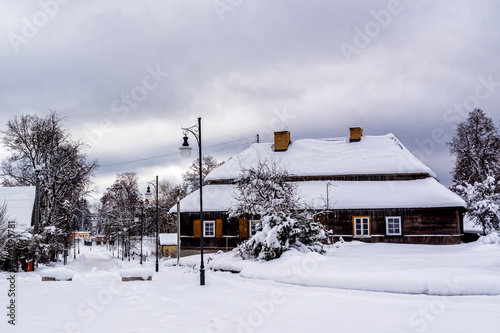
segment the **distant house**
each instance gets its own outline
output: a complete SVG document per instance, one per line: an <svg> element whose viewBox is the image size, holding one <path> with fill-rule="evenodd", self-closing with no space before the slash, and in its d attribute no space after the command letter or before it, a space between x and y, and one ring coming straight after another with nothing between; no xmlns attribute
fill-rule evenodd
<svg viewBox="0 0 500 333"><path fill-rule="evenodd" d="M165 256L168 256L172 257L177 256L178 247L177 246L177 233L161 233L157 236L159 236L159 253L160 253Z"/></svg>
<svg viewBox="0 0 500 333"><path fill-rule="evenodd" d="M16 234L24 234L24 236L30 237L27 231L34 223L34 212L36 192L36 187L32 186L26 187L0 187L0 205L5 205L6 209L6 220L10 235L11 230ZM18 251L7 248L9 252L11 270L17 271L18 266L16 262L20 261L23 271L29 271L33 270L32 254L27 251Z"/></svg>
<svg viewBox="0 0 500 333"><path fill-rule="evenodd" d="M204 233L205 247L218 249L231 248L252 235L259 220L259 215L240 219L228 218L227 212L232 203L236 186L234 181L241 169L259 160L271 160L279 163L289 171L289 182L296 182L301 196L317 210L319 219L330 232L332 239L358 240L368 242L412 243L427 244L455 244L460 242L463 234L463 217L466 205L462 199L437 181L434 173L411 153L393 134L377 136L363 136L362 127L350 128L350 136L346 138L291 140L290 132L275 132L275 143L256 143L211 172L205 179L206 183L203 187ZM199 247L200 230L199 209L199 192L195 191L181 201L181 237L184 247Z"/></svg>
<svg viewBox="0 0 500 333"><path fill-rule="evenodd" d="M90 241L90 231L74 231L70 236L70 241L73 241L73 237L74 238L80 239L81 238L85 240L86 241Z"/></svg>
<svg viewBox="0 0 500 333"><path fill-rule="evenodd" d="M0 205L5 203L7 208L7 221L15 223L15 230L21 232L26 230L32 226L34 222L33 218L34 214L34 208L36 192L36 187L32 186L25 187L0 187Z"/></svg>
<svg viewBox="0 0 500 333"><path fill-rule="evenodd" d="M107 238L105 236L99 235L97 235L92 238L92 241L96 243L96 245L105 245L107 242Z"/></svg>

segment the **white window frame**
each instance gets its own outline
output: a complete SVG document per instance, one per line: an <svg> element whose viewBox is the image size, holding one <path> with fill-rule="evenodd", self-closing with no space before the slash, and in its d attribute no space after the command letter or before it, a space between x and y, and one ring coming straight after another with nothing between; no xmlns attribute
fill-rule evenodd
<svg viewBox="0 0 500 333"><path fill-rule="evenodd" d="M370 217L368 216L356 216L354 217L353 218L353 226L354 236L357 237L369 237L370 235ZM358 234L357 227L357 222L360 221L361 225L361 234ZM363 222L364 219L368 220L367 221L366 229L364 228L365 224ZM367 232L367 234L362 233L365 229Z"/></svg>
<svg viewBox="0 0 500 333"><path fill-rule="evenodd" d="M391 236L401 236L402 234L402 224L401 217L399 216L386 216L386 235ZM389 221L390 219L395 220L393 219L397 219L399 232L390 232Z"/></svg>
<svg viewBox="0 0 500 333"><path fill-rule="evenodd" d="M203 237L214 238L216 233L216 221L214 220L204 220L203 223L204 224L203 231ZM212 225L213 234L211 233L207 233L207 226L210 226L208 225Z"/></svg>
<svg viewBox="0 0 500 333"><path fill-rule="evenodd" d="M262 220L252 219L248 221L249 225L248 227L248 231L249 237L253 237L251 236L255 235L256 231L257 224L260 224Z"/></svg>

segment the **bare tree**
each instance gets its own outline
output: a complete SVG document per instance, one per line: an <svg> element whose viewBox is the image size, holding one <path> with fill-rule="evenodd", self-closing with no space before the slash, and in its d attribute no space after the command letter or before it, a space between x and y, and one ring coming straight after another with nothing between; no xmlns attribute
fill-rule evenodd
<svg viewBox="0 0 500 333"><path fill-rule="evenodd" d="M467 202L467 217L477 225L482 227L484 234L499 231L500 211L500 185L498 181L500 169L500 138L491 118L488 118L482 110L476 109L471 112L466 120L458 125L456 134L449 144L451 153L456 156L455 166L452 173L454 184L453 189Z"/></svg>
<svg viewBox="0 0 500 333"><path fill-rule="evenodd" d="M180 200L186 195L184 190L181 185L175 185L171 182L167 180L163 180L159 182L159 226L160 232L174 233L177 232L177 220L175 215L169 213L169 210L176 205L178 197Z"/></svg>
<svg viewBox="0 0 500 333"><path fill-rule="evenodd" d="M33 239L39 243L40 255L39 260L43 262L53 259L55 253L70 247L68 235L72 232L72 217L79 200L91 190L91 174L97 167L97 161L88 162L83 150L86 146L81 142L71 140L69 131L62 127L63 118L53 111L45 119L35 115L23 115L8 121L7 128L3 133L3 144L10 153L9 157L3 161L1 167L3 186L25 186L37 184L36 168L41 170L38 179L40 186L40 219L39 234Z"/></svg>
<svg viewBox="0 0 500 333"><path fill-rule="evenodd" d="M106 191L101 199L100 221L102 230L106 236L112 239L128 242L129 236L133 236L138 233L140 224L134 220L142 204L140 191L138 185L138 177L133 171L117 175L114 182ZM127 246L131 245L127 243Z"/></svg>
<svg viewBox="0 0 500 333"><path fill-rule="evenodd" d="M183 185L184 191L188 194L193 192L199 189L200 182L199 181L199 159L196 159L191 165L189 169L183 176ZM214 169L223 164L219 162L213 157L209 155L203 157L202 170L202 175L203 183L206 176Z"/></svg>
<svg viewBox="0 0 500 333"><path fill-rule="evenodd" d="M494 124L491 118L487 117L483 111L479 109L475 109L469 113L467 120L458 124L455 135L449 145L451 154L455 155L456 159L454 168L452 173L455 186L459 185L472 184L485 181L491 171L496 175L500 170L500 137Z"/></svg>

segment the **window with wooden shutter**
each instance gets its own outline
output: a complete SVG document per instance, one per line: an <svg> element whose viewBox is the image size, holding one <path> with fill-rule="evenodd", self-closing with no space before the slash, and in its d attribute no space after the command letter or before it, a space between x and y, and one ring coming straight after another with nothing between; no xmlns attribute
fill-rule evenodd
<svg viewBox="0 0 500 333"><path fill-rule="evenodd" d="M248 220L243 218L240 218L239 221L239 237L244 238L248 238Z"/></svg>
<svg viewBox="0 0 500 333"><path fill-rule="evenodd" d="M196 238L200 238L201 236L201 230L200 219L195 219L197 220L193 220L193 236Z"/></svg>
<svg viewBox="0 0 500 333"><path fill-rule="evenodd" d="M217 238L221 238L223 234L223 220L221 219L216 219L215 222L215 237Z"/></svg>
<svg viewBox="0 0 500 333"><path fill-rule="evenodd" d="M216 221L214 220L204 220L204 225L203 236L206 237L215 237L216 235Z"/></svg>

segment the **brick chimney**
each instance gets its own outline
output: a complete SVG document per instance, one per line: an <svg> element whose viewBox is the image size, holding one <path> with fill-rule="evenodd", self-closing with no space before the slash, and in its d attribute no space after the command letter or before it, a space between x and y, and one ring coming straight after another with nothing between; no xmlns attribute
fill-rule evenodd
<svg viewBox="0 0 500 333"><path fill-rule="evenodd" d="M283 131L281 132L274 132L274 151L286 151L288 148L291 142L290 136L290 132L288 131Z"/></svg>
<svg viewBox="0 0 500 333"><path fill-rule="evenodd" d="M349 142L357 142L361 141L361 138L363 134L363 129L360 127L351 127L350 130L350 138Z"/></svg>

